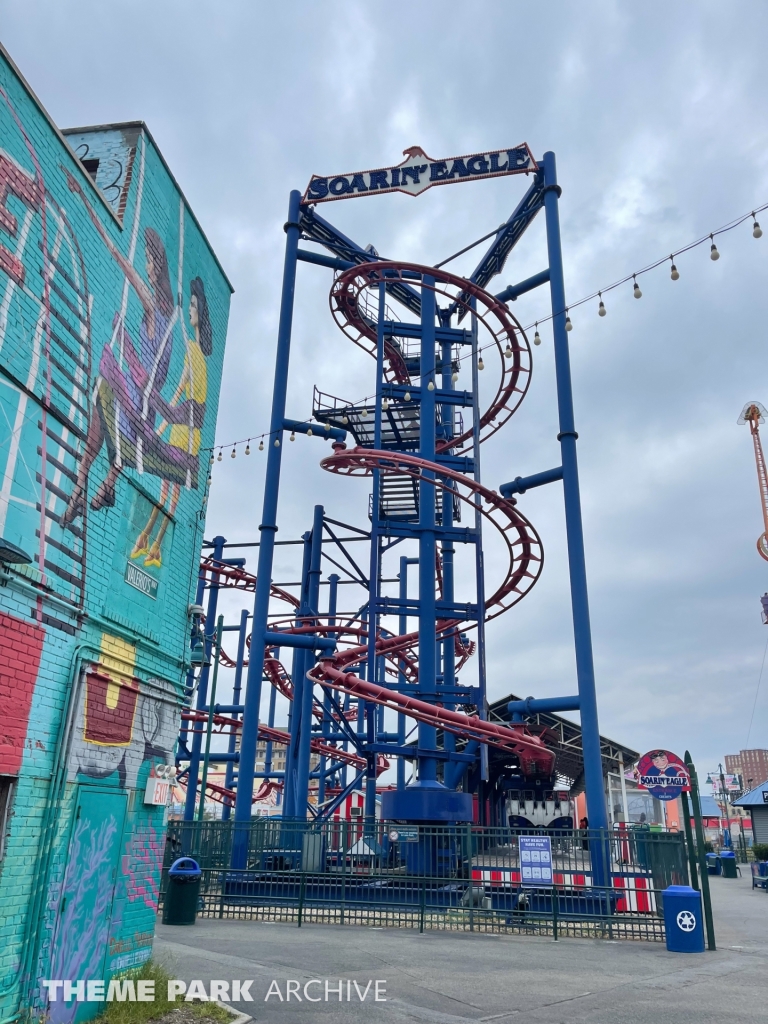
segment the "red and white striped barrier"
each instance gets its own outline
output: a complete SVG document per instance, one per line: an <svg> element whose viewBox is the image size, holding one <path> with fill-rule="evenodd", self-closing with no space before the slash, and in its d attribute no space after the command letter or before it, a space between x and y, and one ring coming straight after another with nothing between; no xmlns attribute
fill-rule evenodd
<svg viewBox="0 0 768 1024"><path fill-rule="evenodd" d="M633 912L654 913L656 909L656 900L648 877L623 875L613 877L613 888L621 891L616 906L616 912ZM516 867L506 866L497 868L487 867L472 868L472 881L493 888L519 888L521 881L520 869ZM582 889L591 886L591 876L582 872L571 871L561 872L554 871L553 876L554 885L568 889Z"/></svg>

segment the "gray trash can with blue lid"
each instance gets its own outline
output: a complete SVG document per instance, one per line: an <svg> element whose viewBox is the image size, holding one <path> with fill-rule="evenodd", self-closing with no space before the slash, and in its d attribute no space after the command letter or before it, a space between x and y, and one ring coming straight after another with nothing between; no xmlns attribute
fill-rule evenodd
<svg viewBox="0 0 768 1024"><path fill-rule="evenodd" d="M706 858L707 870L709 875L719 875L722 873L722 869L720 857L715 853L707 853Z"/></svg>
<svg viewBox="0 0 768 1024"><path fill-rule="evenodd" d="M737 878L737 864L735 854L733 850L723 849L720 854L721 869L723 877L733 879Z"/></svg>
<svg viewBox="0 0 768 1024"><path fill-rule="evenodd" d="M688 886L673 885L664 890L662 894L666 936L667 951L689 953L705 952L705 944L701 893Z"/></svg>
<svg viewBox="0 0 768 1024"><path fill-rule="evenodd" d="M199 865L193 858L183 857L176 860L171 866L168 873L168 883L163 910L162 923L170 925L194 925L196 921L202 873Z"/></svg>

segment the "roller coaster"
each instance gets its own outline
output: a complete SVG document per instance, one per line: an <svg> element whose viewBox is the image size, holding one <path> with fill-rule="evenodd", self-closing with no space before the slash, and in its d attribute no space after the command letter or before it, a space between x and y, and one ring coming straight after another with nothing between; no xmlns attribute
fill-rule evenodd
<svg viewBox="0 0 768 1024"><path fill-rule="evenodd" d="M220 536L208 544L200 569L191 640L192 654L178 752L179 779L186 788L185 818L203 815L204 795L223 804L223 816L250 822L254 802L277 790L283 819L328 821L354 791L362 793L365 819L439 825L473 821L495 826L503 803L492 799L488 747L500 752L508 779L538 780L550 794L556 789L557 761L544 733L526 721L535 711L579 710L590 826L606 826L582 529L558 209L560 194L552 152L537 163L526 147L454 159L434 162L416 146L396 168L312 180L306 192L290 194L273 397L257 569L251 573ZM529 489L562 481L564 498L578 687L576 695L516 702L509 725L488 720L485 625L524 599L542 575L543 542L517 502ZM317 212L320 202L397 190L420 194L426 181L441 184L501 174L525 174L529 187L508 220L489 235L491 243L472 274L464 278L437 267L385 258L351 240ZM481 482L480 446L506 428L528 392L532 371L530 340L506 304L548 283L550 293L562 465L491 488ZM297 421L285 416L298 262L332 271L329 310L340 331L372 360L375 376L370 398L351 402L315 389L311 418ZM319 465L330 474L363 479L370 488L367 528L341 523L315 505L312 527L299 541L303 558L299 596L273 581L279 489L286 434L308 436L332 445ZM494 295L487 289L540 211L545 213L548 268ZM243 611L239 625L217 624L218 594L228 588L253 594L253 614ZM235 669L232 704L216 703L216 672L221 665ZM362 588L363 604L352 613L337 610L341 584ZM276 695L289 699L288 730L275 728ZM483 536L496 530L493 567L485 565ZM272 771L273 745L286 746L285 771ZM226 764L225 785L208 779L208 764ZM496 368L491 400L481 404L480 385ZM364 569L349 552L353 541L369 550ZM211 751L211 736L228 734L228 751ZM237 654L225 650L226 631L237 634ZM321 580L324 557L341 571ZM257 770L257 741L267 746L262 770ZM263 685L269 686L269 714L262 720ZM327 588L327 605L321 610L321 585Z"/></svg>

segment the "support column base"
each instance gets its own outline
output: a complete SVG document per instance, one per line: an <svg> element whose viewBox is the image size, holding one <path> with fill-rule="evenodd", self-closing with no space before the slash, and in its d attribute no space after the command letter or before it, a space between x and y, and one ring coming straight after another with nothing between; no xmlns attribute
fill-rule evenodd
<svg viewBox="0 0 768 1024"><path fill-rule="evenodd" d="M471 794L450 790L438 782L414 783L402 791L387 791L382 794L381 816L383 820L432 823L469 822L473 821L473 802Z"/></svg>

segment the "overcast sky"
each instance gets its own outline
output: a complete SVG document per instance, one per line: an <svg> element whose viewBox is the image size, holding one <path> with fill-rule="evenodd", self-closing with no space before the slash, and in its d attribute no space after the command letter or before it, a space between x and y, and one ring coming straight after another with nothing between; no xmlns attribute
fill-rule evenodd
<svg viewBox="0 0 768 1024"><path fill-rule="evenodd" d="M561 217L568 301L600 288L768 200L768 79L765 60L768 10L763 2L519 2L515 0L415 0L411 3L130 1L0 0L1 39L60 127L140 119L148 124L235 286L217 434L222 443L262 432L268 424L288 191L306 186L309 176L396 164L404 147L417 144L435 158L528 142L536 156L554 149L562 188ZM643 277L640 301L628 284L606 296L607 317L599 319L596 301L573 312L572 361L601 732L641 751L660 744L681 754L689 746L702 771L745 746L768 632L760 620L759 596L768 589L768 567L754 547L763 528L749 432L735 422L746 400L768 401L768 210L763 239L754 240L748 223L717 241L723 258L713 264L707 245L677 259L681 280L671 283L667 266ZM560 486L556 484L522 496L519 504L541 534L547 558L542 580L520 606L489 626L489 696L570 693L576 687ZM429 191L416 199L398 195L328 205L321 211L348 235L390 256L433 264L506 219L527 185L513 177ZM311 411L312 385L353 400L372 392L372 363L342 337L328 313L329 271L300 265L288 415L304 419ZM489 486L558 464L551 332L544 327L529 395L507 429L483 447L483 476ZM297 536L311 525L312 505L321 501L332 517L366 526L366 486L337 480L317 466L328 446L302 437L285 452L280 538ZM257 539L265 461L255 453L216 465L206 536ZM540 218L491 287L496 291L546 265ZM748 745L768 747L768 679L763 679ZM524 325L547 311L543 288L511 306ZM275 575L296 580L295 562L282 548ZM459 272L471 273L480 248L452 265Z"/></svg>

